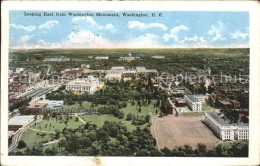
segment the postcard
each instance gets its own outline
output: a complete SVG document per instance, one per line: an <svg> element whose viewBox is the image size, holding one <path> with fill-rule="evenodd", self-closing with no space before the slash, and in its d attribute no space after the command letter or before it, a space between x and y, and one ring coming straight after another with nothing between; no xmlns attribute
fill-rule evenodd
<svg viewBox="0 0 260 166"><path fill-rule="evenodd" d="M259 23L256 16L259 9L256 2L135 2L66 2L62 3L58 2L4 2L3 19L1 66L1 161L2 165L40 165L77 165L151 165L192 164L199 165L203 163L209 165L216 161L220 165L259 165L259 130L259 90L256 85L259 81L259 37Z"/></svg>

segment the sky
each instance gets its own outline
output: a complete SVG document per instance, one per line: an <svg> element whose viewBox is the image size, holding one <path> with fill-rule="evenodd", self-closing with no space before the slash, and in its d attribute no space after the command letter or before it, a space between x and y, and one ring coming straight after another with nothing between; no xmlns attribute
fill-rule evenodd
<svg viewBox="0 0 260 166"><path fill-rule="evenodd" d="M102 13L119 13L119 16L114 17L108 16L69 16L68 12L79 13L91 13L95 14L98 11L58 11L58 13L65 13L67 16L55 16L56 11L10 11L9 16L9 48L25 48L29 49L40 48L183 48L190 47L194 48L199 47L249 47L249 12L233 12L179 11L107 11ZM149 17L124 17L122 13L148 14ZM24 12L31 13L41 13L41 16L25 16ZM54 16L43 16L44 12L54 13ZM156 17L152 17L150 13L155 13Z"/></svg>

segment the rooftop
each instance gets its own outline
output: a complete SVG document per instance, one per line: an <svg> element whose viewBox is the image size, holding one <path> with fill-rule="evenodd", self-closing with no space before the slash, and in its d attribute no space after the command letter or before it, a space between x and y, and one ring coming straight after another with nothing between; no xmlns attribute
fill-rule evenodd
<svg viewBox="0 0 260 166"><path fill-rule="evenodd" d="M30 98L34 98L45 94L49 92L50 91L52 90L48 88L38 88L34 90L33 90L30 92L24 95L24 97L28 98L32 97Z"/></svg>
<svg viewBox="0 0 260 166"><path fill-rule="evenodd" d="M115 66L110 69L112 70L125 70L125 67L123 66Z"/></svg>
<svg viewBox="0 0 260 166"><path fill-rule="evenodd" d="M193 96L195 95L185 95L193 102L199 102L199 100L198 99Z"/></svg>
<svg viewBox="0 0 260 166"><path fill-rule="evenodd" d="M249 126L249 124L247 123L235 123L231 124L227 121L226 121L218 116L217 114L212 111L206 111L206 113L214 119L222 126Z"/></svg>
<svg viewBox="0 0 260 166"><path fill-rule="evenodd" d="M98 80L97 78L91 77L90 79L90 77L87 79L79 79L73 80L67 83L66 85L79 85L86 86L90 86Z"/></svg>
<svg viewBox="0 0 260 166"><path fill-rule="evenodd" d="M15 116L11 118L8 122L8 125L24 125L30 121L34 119L34 115L27 115L25 116Z"/></svg>

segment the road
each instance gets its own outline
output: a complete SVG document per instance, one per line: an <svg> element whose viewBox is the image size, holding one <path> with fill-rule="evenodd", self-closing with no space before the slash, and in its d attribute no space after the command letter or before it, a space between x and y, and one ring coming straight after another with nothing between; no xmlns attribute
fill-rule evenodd
<svg viewBox="0 0 260 166"><path fill-rule="evenodd" d="M18 145L18 143L22 134L24 134L22 133L28 129L26 128L30 128L29 127L37 122L41 121L43 117L41 116L39 116L36 121L34 121L30 124L23 128L19 129L19 131L17 131L17 133L13 136L11 145L9 146L8 151L9 152L13 151Z"/></svg>

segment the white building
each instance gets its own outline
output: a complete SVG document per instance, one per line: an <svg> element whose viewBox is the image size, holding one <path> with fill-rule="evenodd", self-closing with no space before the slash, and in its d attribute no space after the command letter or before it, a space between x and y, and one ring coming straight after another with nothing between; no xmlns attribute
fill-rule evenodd
<svg viewBox="0 0 260 166"><path fill-rule="evenodd" d="M151 57L154 59L164 59L166 57L159 55L155 55Z"/></svg>
<svg viewBox="0 0 260 166"><path fill-rule="evenodd" d="M198 100L203 103L206 102L207 96L202 94L197 94L199 95L194 95L194 97Z"/></svg>
<svg viewBox="0 0 260 166"><path fill-rule="evenodd" d="M249 138L249 124L247 123L236 123L230 124L226 121L225 121L217 115L212 111L207 111L205 114L205 122L208 127L216 134L216 136L222 140L248 140Z"/></svg>
<svg viewBox="0 0 260 166"><path fill-rule="evenodd" d="M122 76L122 74L120 73L108 73L110 74L106 74L105 79L110 80L121 80Z"/></svg>
<svg viewBox="0 0 260 166"><path fill-rule="evenodd" d="M20 73L25 70L23 69L25 68L16 68L16 73Z"/></svg>
<svg viewBox="0 0 260 166"><path fill-rule="evenodd" d="M185 98L184 98L189 108L193 111L202 111L202 105L201 101L200 101L195 97L193 96L195 95L185 95Z"/></svg>
<svg viewBox="0 0 260 166"><path fill-rule="evenodd" d="M63 106L64 102L63 100L40 100L36 103L43 103L48 105L48 107L59 107Z"/></svg>
<svg viewBox="0 0 260 166"><path fill-rule="evenodd" d="M69 82L65 85L65 89L68 90L84 92L86 92L90 94L92 94L96 91L99 84L99 78L95 78L92 76L88 76L88 78L86 79L79 79L73 80Z"/></svg>
<svg viewBox="0 0 260 166"><path fill-rule="evenodd" d="M95 59L100 60L106 60L110 58L107 56L96 56Z"/></svg>

